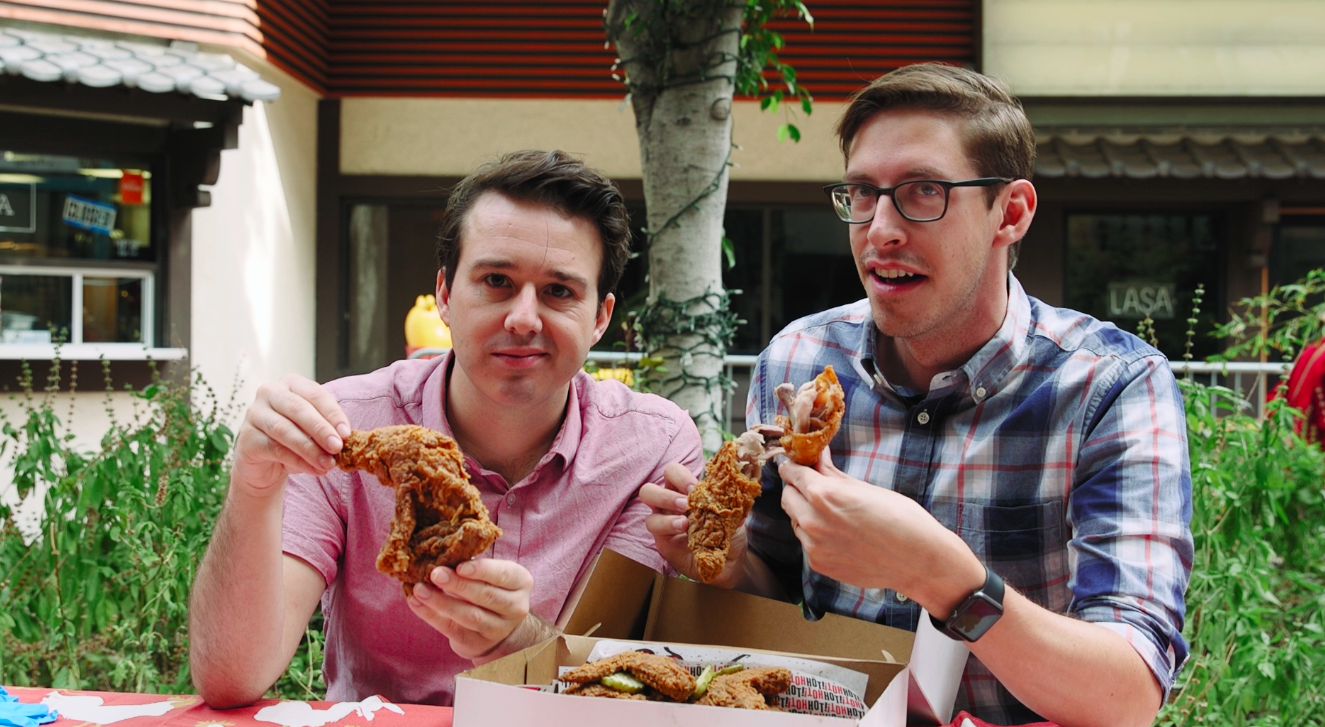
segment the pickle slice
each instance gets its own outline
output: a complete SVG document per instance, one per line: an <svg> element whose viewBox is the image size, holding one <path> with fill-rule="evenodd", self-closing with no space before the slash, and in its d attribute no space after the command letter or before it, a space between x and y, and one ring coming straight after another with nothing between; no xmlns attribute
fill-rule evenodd
<svg viewBox="0 0 1325 727"><path fill-rule="evenodd" d="M688 701L696 701L705 695L710 684L716 673L714 669L711 665L706 665L696 681L696 686Z"/></svg>
<svg viewBox="0 0 1325 727"><path fill-rule="evenodd" d="M601 683L605 686L620 692L634 694L643 691L646 685L627 672L621 671L601 678Z"/></svg>

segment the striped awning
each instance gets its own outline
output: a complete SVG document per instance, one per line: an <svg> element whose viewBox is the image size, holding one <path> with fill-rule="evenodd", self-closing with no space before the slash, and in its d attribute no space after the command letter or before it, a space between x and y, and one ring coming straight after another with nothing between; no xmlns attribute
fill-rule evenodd
<svg viewBox="0 0 1325 727"><path fill-rule="evenodd" d="M1183 130L1140 133L1038 130L1036 176L1051 178L1069 177L1146 179L1156 177L1230 179L1255 178L1278 179L1301 178L1325 179L1325 132L1325 128L1267 131L1243 130Z"/></svg>

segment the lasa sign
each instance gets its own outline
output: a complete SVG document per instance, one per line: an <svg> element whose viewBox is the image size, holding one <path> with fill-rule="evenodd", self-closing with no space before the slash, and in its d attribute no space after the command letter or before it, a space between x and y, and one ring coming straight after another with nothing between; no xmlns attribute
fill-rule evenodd
<svg viewBox="0 0 1325 727"><path fill-rule="evenodd" d="M1148 316L1153 319L1174 319L1175 285L1149 282L1109 283L1109 312L1111 318L1121 318L1142 319Z"/></svg>

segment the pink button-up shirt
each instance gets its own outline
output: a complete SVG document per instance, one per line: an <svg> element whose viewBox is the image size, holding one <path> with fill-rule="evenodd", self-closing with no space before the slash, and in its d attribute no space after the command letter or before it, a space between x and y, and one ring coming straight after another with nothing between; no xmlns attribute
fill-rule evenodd
<svg viewBox="0 0 1325 727"><path fill-rule="evenodd" d="M599 551L607 547L661 571L667 568L643 522L650 509L636 497L642 483L660 481L664 465L679 461L698 474L703 470L700 436L685 411L661 397L632 392L617 381L596 381L581 372L572 379L567 414L550 449L526 478L512 485L468 456L466 466L491 516L504 532L485 556L520 562L534 576L531 611L554 622L579 578L586 575ZM394 510L394 492L368 473L334 470L325 477L292 476L285 491L283 550L317 568L329 585L322 598L326 632L325 671L329 700L357 700L375 694L404 703L451 704L455 674L473 665L453 652L446 638L408 610L398 581L377 571L374 560L387 535ZM451 434L444 407L449 357L399 362L369 374L341 379L328 384L356 430L411 423Z"/></svg>

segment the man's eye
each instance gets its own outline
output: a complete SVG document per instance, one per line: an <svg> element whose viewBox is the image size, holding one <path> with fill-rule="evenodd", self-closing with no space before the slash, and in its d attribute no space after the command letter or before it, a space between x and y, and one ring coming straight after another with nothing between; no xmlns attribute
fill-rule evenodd
<svg viewBox="0 0 1325 727"><path fill-rule="evenodd" d="M918 196L935 196L942 195L942 186L935 184L926 182L922 182L914 185L913 193Z"/></svg>
<svg viewBox="0 0 1325 727"><path fill-rule="evenodd" d="M484 276L482 280L487 285L494 287L502 287L506 286L507 282L506 276L499 274L492 273Z"/></svg>
<svg viewBox="0 0 1325 727"><path fill-rule="evenodd" d="M567 298L573 296L573 291L565 285L555 284L548 288L549 294L555 298Z"/></svg>
<svg viewBox="0 0 1325 727"><path fill-rule="evenodd" d="M848 187L850 196L853 201L867 201L875 196L873 190L867 187L861 186L854 186L849 188Z"/></svg>

